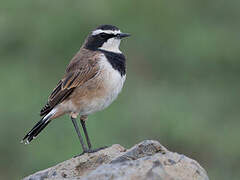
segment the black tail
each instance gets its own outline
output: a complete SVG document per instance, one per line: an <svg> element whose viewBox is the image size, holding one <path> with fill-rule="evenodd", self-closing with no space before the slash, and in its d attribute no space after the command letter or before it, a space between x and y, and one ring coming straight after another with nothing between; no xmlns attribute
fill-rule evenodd
<svg viewBox="0 0 240 180"><path fill-rule="evenodd" d="M29 144L35 137L37 137L38 134L49 124L50 120L49 120L52 116L53 115L48 115L44 117L34 125L34 126L27 134L23 139L21 142L24 142L26 140L25 144Z"/></svg>

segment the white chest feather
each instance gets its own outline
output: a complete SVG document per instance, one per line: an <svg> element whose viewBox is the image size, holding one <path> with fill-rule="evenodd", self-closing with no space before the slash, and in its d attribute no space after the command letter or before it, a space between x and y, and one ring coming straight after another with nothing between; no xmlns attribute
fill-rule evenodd
<svg viewBox="0 0 240 180"><path fill-rule="evenodd" d="M106 95L104 99L103 107L102 107L103 109L110 105L117 97L118 95L121 91L126 78L126 75L121 76L121 75L117 70L116 71L104 56L100 62L99 61L100 68L102 72L103 83L104 83L106 91Z"/></svg>

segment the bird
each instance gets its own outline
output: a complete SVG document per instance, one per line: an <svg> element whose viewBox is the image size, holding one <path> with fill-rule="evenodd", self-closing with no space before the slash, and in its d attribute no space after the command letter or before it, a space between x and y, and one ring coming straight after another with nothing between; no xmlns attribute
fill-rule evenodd
<svg viewBox="0 0 240 180"><path fill-rule="evenodd" d="M95 152L101 149L92 149L92 145L86 127L86 121L89 115L107 108L117 97L122 90L126 77L126 58L119 48L121 40L126 37L130 36L130 34L121 32L119 28L113 25L104 24L99 26L88 34L83 44L79 50L69 63L61 80L57 84L48 98L46 105L40 110L41 119L33 127L24 137L21 142L27 144L28 144L39 135L39 134L52 120L64 115L69 114L82 148L82 153L80 154ZM80 122L86 139L87 147L85 143L77 122L77 117L80 117Z"/></svg>

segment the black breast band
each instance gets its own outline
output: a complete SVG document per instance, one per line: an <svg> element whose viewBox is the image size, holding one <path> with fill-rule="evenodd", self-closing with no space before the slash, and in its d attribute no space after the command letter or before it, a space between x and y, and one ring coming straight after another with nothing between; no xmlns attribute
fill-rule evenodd
<svg viewBox="0 0 240 180"><path fill-rule="evenodd" d="M121 75L122 76L126 74L126 59L124 55L119 53L109 52L111 51L101 50L99 48L99 52L100 50L106 57L109 62L115 70L119 71L119 72Z"/></svg>

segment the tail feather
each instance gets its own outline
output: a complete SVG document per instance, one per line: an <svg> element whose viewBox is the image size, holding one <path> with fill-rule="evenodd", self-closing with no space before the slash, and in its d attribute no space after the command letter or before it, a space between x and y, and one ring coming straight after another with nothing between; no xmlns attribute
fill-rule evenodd
<svg viewBox="0 0 240 180"><path fill-rule="evenodd" d="M53 115L53 113L49 113L48 115L44 116L41 120L37 122L34 126L24 137L21 142L24 142L25 140L25 144L29 144L34 138L36 138L39 133L49 124L50 120L50 119Z"/></svg>

